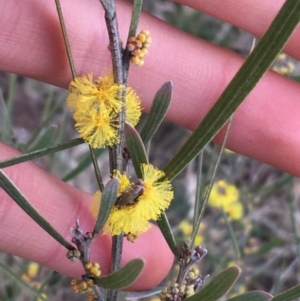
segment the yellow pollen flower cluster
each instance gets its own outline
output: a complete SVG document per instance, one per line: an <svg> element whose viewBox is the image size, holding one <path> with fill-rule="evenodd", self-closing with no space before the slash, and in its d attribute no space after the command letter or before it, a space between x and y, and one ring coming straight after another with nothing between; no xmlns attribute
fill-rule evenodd
<svg viewBox="0 0 300 301"><path fill-rule="evenodd" d="M81 77L76 77L70 84L69 89L70 93L67 99L68 106L73 113L73 117L75 121L75 126L80 136L90 145L94 148L103 148L107 146L111 146L119 142L118 131L119 127L118 120L118 115L123 106L119 98L120 90L125 88L125 121L135 126L139 120L141 115L141 104L138 95L130 87L126 87L114 83L112 76L108 76L100 77L94 82L92 73Z"/></svg>
<svg viewBox="0 0 300 301"><path fill-rule="evenodd" d="M228 214L231 220L240 220L243 215L243 207L239 199L239 191L235 185L232 185L223 180L219 180L213 185L209 199L208 203L213 207L217 208L222 209Z"/></svg>
<svg viewBox="0 0 300 301"><path fill-rule="evenodd" d="M157 220L164 210L167 209L173 197L173 193L171 184L169 180L159 181L165 174L150 164L142 164L142 172L143 176L141 181L139 181L135 184L131 182L127 175L119 172L114 172L114 177L120 180L118 199L121 201L115 205L111 212L104 228L104 233L110 235L118 235L122 234L137 237L142 233L147 231L151 226L148 220ZM94 217L97 216L100 204L101 197L101 193L97 192L94 196L91 207L91 211ZM139 193L133 194L134 190L138 189ZM127 198L129 202L125 202ZM134 241L134 239L130 239L130 241Z"/></svg>
<svg viewBox="0 0 300 301"><path fill-rule="evenodd" d="M131 62L138 66L142 66L144 63L144 56L148 53L148 49L152 41L152 39L148 30L143 30L136 36L138 37L130 37L127 44L127 49L131 52L132 56L131 58Z"/></svg>

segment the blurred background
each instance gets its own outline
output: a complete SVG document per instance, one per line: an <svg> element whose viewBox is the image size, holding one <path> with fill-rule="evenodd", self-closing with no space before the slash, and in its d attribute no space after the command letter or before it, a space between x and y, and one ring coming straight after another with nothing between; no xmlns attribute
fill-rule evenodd
<svg viewBox="0 0 300 301"><path fill-rule="evenodd" d="M300 196L300 180L274 168L241 155L226 150L223 155L205 214L196 241L209 251L199 266L202 275L213 274L235 263L242 268L242 274L229 296L252 290L264 290L272 294L282 291L300 282L299 258ZM73 120L65 105L67 91L56 87L12 74L0 73L0 136L2 141L15 147L23 152L31 151L78 137L73 127ZM33 287L50 300L86 300L84 296L73 293L70 286L70 279L39 265L5 253L0 253L0 301L38 300L29 287ZM230 49L244 56L248 54L253 36L234 26L170 1L153 0L145 1L144 9L150 13L183 30L201 38ZM61 179L90 193L94 193L97 187L87 145L81 145L64 151L37 159L36 163ZM192 220L199 162L197 158L174 181L175 197L167 213L179 243L190 239L192 228ZM179 149L191 132L169 122L164 122L152 141L151 148L155 153L150 153L150 162L157 166L164 166L174 154L173 149ZM201 183L203 195L210 179L220 147L210 143L203 153L203 159ZM300 77L300 70L298 62L282 53L274 63L274 70L299 81ZM99 167L107 180L109 175L107 150L97 150ZM176 266L166 282L175 280ZM141 129L146 116L144 115L138 128Z"/></svg>

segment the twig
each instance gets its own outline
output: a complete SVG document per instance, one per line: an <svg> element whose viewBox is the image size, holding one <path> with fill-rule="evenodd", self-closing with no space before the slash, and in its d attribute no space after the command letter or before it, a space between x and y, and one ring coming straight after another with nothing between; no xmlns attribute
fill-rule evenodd
<svg viewBox="0 0 300 301"><path fill-rule="evenodd" d="M105 11L105 19L109 38L114 78L115 83L122 85L124 85L123 89L120 89L119 96L120 101L124 104L125 102L125 80L123 75L122 58L122 52L119 34L117 21L116 12L114 1L100 0L101 3ZM110 162L110 169L112 175L115 170L123 171L123 152L125 137L124 127L125 117L125 106L123 106L119 114L119 138L120 143L114 146L109 148ZM112 259L111 268L112 272L117 270L120 266L122 254L123 238L122 234L121 236L113 236L112 241ZM111 290L108 294L108 300L116 300L117 296L117 290Z"/></svg>

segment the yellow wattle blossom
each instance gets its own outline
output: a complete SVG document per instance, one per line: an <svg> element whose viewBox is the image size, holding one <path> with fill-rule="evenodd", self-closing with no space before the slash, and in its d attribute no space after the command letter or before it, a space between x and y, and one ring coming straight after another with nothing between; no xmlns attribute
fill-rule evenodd
<svg viewBox="0 0 300 301"><path fill-rule="evenodd" d="M213 185L209 199L208 203L213 207L217 208L222 209L227 213L230 219L235 220L240 219L243 215L243 207L239 200L239 191L235 185L232 185L223 180L219 180Z"/></svg>
<svg viewBox="0 0 300 301"><path fill-rule="evenodd" d="M124 193L124 191L132 186L132 182L131 184L129 177L125 174L127 173L121 173L121 172L116 170L114 173L113 177L118 179L119 181L119 192L118 196L120 196L123 191Z"/></svg>
<svg viewBox="0 0 300 301"><path fill-rule="evenodd" d="M118 133L119 126L118 115L123 106L125 105L125 121L135 126L139 120L141 115L141 104L138 96L132 88L126 86L125 101L124 105L120 100L119 96L121 89L125 89L124 85L119 85L114 83L112 75L100 77L94 82L92 73L81 77L77 77L71 82L69 87L70 93L67 99L68 106L73 113L73 117L75 121L75 127L83 139L94 148L103 148L107 146L111 146L119 142Z"/></svg>
<svg viewBox="0 0 300 301"><path fill-rule="evenodd" d="M94 148L102 148L106 146L106 145L111 146L119 142L118 131L118 122L117 115L112 112L111 113L105 109L100 110L95 107L87 108L83 106L83 107L75 111L73 115L75 122L75 127L78 132L83 139L90 145Z"/></svg>
<svg viewBox="0 0 300 301"><path fill-rule="evenodd" d="M141 103L139 98L135 91L129 87L127 87L126 90L126 103L125 101L126 108L126 112L125 116L126 118L126 122L134 126L137 124L140 119L141 115Z"/></svg>
<svg viewBox="0 0 300 301"><path fill-rule="evenodd" d="M29 283L32 283L37 276L39 271L39 264L34 262L30 262L27 267L27 271L21 275L21 278L25 281Z"/></svg>
<svg viewBox="0 0 300 301"><path fill-rule="evenodd" d="M69 87L70 95L68 96L67 103L71 110L76 110L84 105L88 107L98 105L98 107L106 107L107 110L111 110L117 112L121 109L122 105L118 98L118 94L123 85L119 85L114 83L112 76L108 76L100 77L95 81L93 79L93 74L90 73L81 77L77 77L70 83Z"/></svg>
<svg viewBox="0 0 300 301"><path fill-rule="evenodd" d="M130 234L134 236L138 236L142 233L147 231L151 226L148 220L157 220L161 214L163 210L167 209L173 197L172 187L170 181L166 180L159 182L159 181L165 174L150 164L143 164L142 167L143 180L136 183L131 183L129 179L125 173L115 172L114 176L120 180L119 193L120 202L114 206L111 212L104 228L104 233L111 235ZM101 193L97 192L94 196L91 209L93 215L97 216L100 204ZM139 192L136 195L133 193L135 189Z"/></svg>

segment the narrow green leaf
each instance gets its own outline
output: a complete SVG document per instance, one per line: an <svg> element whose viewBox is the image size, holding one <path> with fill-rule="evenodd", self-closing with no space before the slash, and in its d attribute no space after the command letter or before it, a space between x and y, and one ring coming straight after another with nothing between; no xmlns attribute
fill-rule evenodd
<svg viewBox="0 0 300 301"><path fill-rule="evenodd" d="M272 301L291 301L296 299L300 297L300 284L296 286L295 286L290 289L283 292L272 298Z"/></svg>
<svg viewBox="0 0 300 301"><path fill-rule="evenodd" d="M236 259L241 259L241 252L239 247L238 238L237 238L232 226L231 221L230 221L227 213L225 211L223 206L223 208L222 212L226 223L227 229L232 243L233 251L234 249Z"/></svg>
<svg viewBox="0 0 300 301"><path fill-rule="evenodd" d="M156 287L148 290L136 292L131 292L126 295L125 300L135 300L144 298L152 296L160 293L165 287Z"/></svg>
<svg viewBox="0 0 300 301"><path fill-rule="evenodd" d="M199 229L206 206L208 202L209 198L217 172L218 168L220 165L221 160L230 130L233 118L234 117L231 117L228 123L225 135L216 161L209 184L208 188L205 195L204 200L199 203L199 211L200 209L191 237L191 244L193 247L195 240L196 236L199 230Z"/></svg>
<svg viewBox="0 0 300 301"><path fill-rule="evenodd" d="M287 0L274 20L266 33L257 46L252 52L220 97L217 102L209 112L185 144L171 160L164 169L167 178L172 179L193 159L214 136L225 123L242 102L255 86L260 79L267 70L277 55L283 47L299 22L300 18L300 1L296 0Z"/></svg>
<svg viewBox="0 0 300 301"><path fill-rule="evenodd" d="M38 150L44 148L48 147L49 145L53 140L57 130L57 125L51 125L50 127L46 129L46 130L39 138L32 148L30 148L30 152Z"/></svg>
<svg viewBox="0 0 300 301"><path fill-rule="evenodd" d="M154 98L149 115L143 128L140 135L145 145L149 142L159 127L163 120L169 107L171 100L172 96L173 86L172 82L165 82L162 86L157 92Z"/></svg>
<svg viewBox="0 0 300 301"><path fill-rule="evenodd" d="M75 168L69 172L64 176L62 178L63 181L68 181L74 178L75 177L87 168L92 162L91 156L89 152L77 165L76 168ZM98 158L104 151L104 149L95 149L94 152L96 158Z"/></svg>
<svg viewBox="0 0 300 301"><path fill-rule="evenodd" d="M128 124L125 124L125 130L126 140L130 154L131 159L136 173L137 177L141 179L142 177L141 164L146 163L148 163L148 160L146 151L140 136L136 130L135 128Z"/></svg>
<svg viewBox="0 0 300 301"><path fill-rule="evenodd" d="M263 291L251 291L229 299L226 301L268 301L272 299L272 295L269 294Z"/></svg>
<svg viewBox="0 0 300 301"><path fill-rule="evenodd" d="M9 137L11 133L11 129L12 130L10 117L8 111L8 109L3 96L2 90L0 88L0 127L1 131L0 136L0 141L5 142L9 141Z"/></svg>
<svg viewBox="0 0 300 301"><path fill-rule="evenodd" d="M62 109L62 113L60 117L60 122L59 127L57 133L55 137L54 144L58 144L63 142L66 140L67 134L67 129L69 124L69 120L68 115L69 117L69 111L67 107L65 105Z"/></svg>
<svg viewBox="0 0 300 301"><path fill-rule="evenodd" d="M175 257L177 257L179 253L178 250L175 238L173 234L172 230L166 215L164 211L156 222L159 227L171 250Z"/></svg>
<svg viewBox="0 0 300 301"><path fill-rule="evenodd" d="M104 186L101 173L99 167L96 157L95 151L89 144L89 148L92 161L96 178L100 191L103 191L104 187Z"/></svg>
<svg viewBox="0 0 300 301"><path fill-rule="evenodd" d="M233 267L229 267L221 272L211 280L208 284L195 294L192 296L185 299L187 301L215 301L222 297L222 296L226 294L235 282L239 276L241 271L239 267L235 266L231 266Z"/></svg>
<svg viewBox="0 0 300 301"><path fill-rule="evenodd" d="M136 33L139 21L142 8L143 2L143 0L134 0L133 9L131 18L131 22L129 32L128 38L137 36L136 35Z"/></svg>
<svg viewBox="0 0 300 301"><path fill-rule="evenodd" d="M31 286L26 282L18 275L14 273L8 268L0 262L0 267L4 272L8 274L8 276L15 280L20 284L30 291L32 294L39 298L39 300L47 301L48 299L43 296L40 292Z"/></svg>
<svg viewBox="0 0 300 301"><path fill-rule="evenodd" d="M143 163L148 163L147 155L142 141L137 131L131 125L125 124L125 128L126 142L127 142L131 158L138 178L142 178L141 165ZM172 231L165 213L163 213L157 221L157 223L165 238L170 248L176 257L177 253L178 255L175 239L173 235Z"/></svg>
<svg viewBox="0 0 300 301"><path fill-rule="evenodd" d="M12 117L12 113L14 105L14 101L18 75L14 74L10 74L9 92L7 102L6 104L2 93L2 90L0 90L0 119L2 122L2 124L0 124L0 127L2 127L2 131L0 137L0 141L5 142L6 142L10 141L13 130L11 119Z"/></svg>
<svg viewBox="0 0 300 301"><path fill-rule="evenodd" d="M35 159L43 156L70 148L84 143L83 139L79 138L77 138L54 146L45 148L28 153L9 159L2 161L0 161L0 168L3 168L11 166L17 164Z"/></svg>
<svg viewBox="0 0 300 301"><path fill-rule="evenodd" d="M18 75L14 74L10 74L9 90L6 108L4 116L3 123L2 135L0 141L4 141L2 142L9 141L11 138L13 133L12 118L12 113L14 105L16 89L17 87L17 83Z"/></svg>
<svg viewBox="0 0 300 301"><path fill-rule="evenodd" d="M97 220L92 234L96 235L100 232L105 224L114 205L116 200L119 187L119 180L115 178L109 181L105 186L103 191L102 194L101 200L99 200L100 204Z"/></svg>
<svg viewBox="0 0 300 301"><path fill-rule="evenodd" d="M142 178L141 163L148 163L148 160L145 148L141 139L141 138L135 128L128 124L125 124L125 130L126 140L135 171L138 178ZM157 223L165 238L170 248L176 257L177 253L178 255L176 244L176 242L167 218L164 212L163 212L159 219L158 218Z"/></svg>
<svg viewBox="0 0 300 301"><path fill-rule="evenodd" d="M134 259L128 263L123 267L115 272L111 273L110 275L99 278L95 278L94 280L95 284L101 287L108 289L121 289L127 287L131 284L137 279L141 272L144 266L144 261L141 259Z"/></svg>
<svg viewBox="0 0 300 301"><path fill-rule="evenodd" d="M0 187L19 205L29 216L49 234L62 245L70 250L76 249L66 240L53 228L49 222L42 217L39 213L31 204L22 193L9 178L0 168Z"/></svg>
<svg viewBox="0 0 300 301"><path fill-rule="evenodd" d="M50 86L50 90L48 94L45 102L44 105L41 117L42 122L44 120L45 120L53 108L54 90L54 86ZM63 107L66 108L66 106ZM65 97L64 98L65 100Z"/></svg>
<svg viewBox="0 0 300 301"><path fill-rule="evenodd" d="M285 241L283 238L279 237L275 237L275 238L270 240L270 241L264 243L257 251L252 253L246 256L249 258L249 257L262 256L269 252L277 247L283 247L285 243Z"/></svg>
<svg viewBox="0 0 300 301"><path fill-rule="evenodd" d="M200 152L197 159L197 168L196 175L197 173L196 188L195 199L194 203L193 220L193 232L197 227L197 220L200 214L203 209L203 203L205 200L206 199L202 199L202 188L203 178L202 180L203 173L202 169L203 165L203 151L200 151Z"/></svg>
<svg viewBox="0 0 300 301"><path fill-rule="evenodd" d="M18 83L17 83L19 75L15 74L10 74L9 90L7 104L8 112L11 120L11 118L14 105L14 102L17 86Z"/></svg>
<svg viewBox="0 0 300 301"><path fill-rule="evenodd" d="M48 288L46 288L49 283L54 276L56 272L52 270L50 270L45 277L45 279L43 276L43 279L41 283L41 285L38 289L38 292L42 294ZM62 276L62 279L61 279L54 284L51 285L51 289L53 290L60 285L63 285L63 280L65 280ZM35 297L30 301L38 301L40 300L36 297Z"/></svg>

